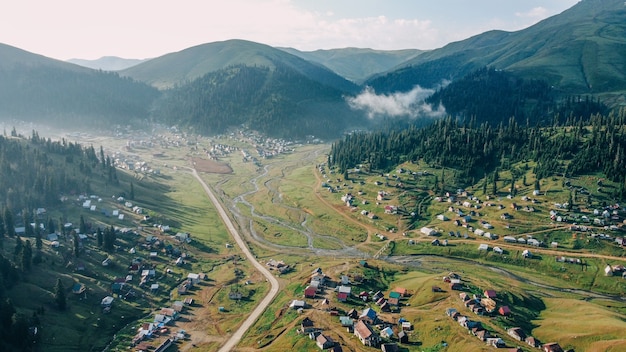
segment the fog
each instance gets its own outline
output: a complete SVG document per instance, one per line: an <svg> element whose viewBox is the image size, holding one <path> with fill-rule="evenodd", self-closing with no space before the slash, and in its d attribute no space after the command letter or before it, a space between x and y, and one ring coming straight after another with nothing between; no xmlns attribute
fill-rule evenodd
<svg viewBox="0 0 626 352"><path fill-rule="evenodd" d="M355 97L351 97L345 98L352 109L365 111L369 118L386 117L396 117L407 116L412 118L427 117L442 117L446 114L445 109L442 105L434 106L425 102L425 99L434 93L435 89L426 89L416 85L411 91L388 94L377 94L372 87L366 87L363 92Z"/></svg>

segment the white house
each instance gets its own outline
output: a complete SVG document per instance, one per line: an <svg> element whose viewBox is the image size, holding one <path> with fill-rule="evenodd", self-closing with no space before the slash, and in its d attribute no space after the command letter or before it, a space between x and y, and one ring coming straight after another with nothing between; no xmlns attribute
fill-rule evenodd
<svg viewBox="0 0 626 352"><path fill-rule="evenodd" d="M437 232L433 229L426 227L422 227L420 230L421 233L428 236L433 236L437 234Z"/></svg>

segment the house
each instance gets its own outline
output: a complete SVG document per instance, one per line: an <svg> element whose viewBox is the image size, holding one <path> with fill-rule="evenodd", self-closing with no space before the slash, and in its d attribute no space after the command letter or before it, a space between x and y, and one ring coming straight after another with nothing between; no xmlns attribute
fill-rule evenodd
<svg viewBox="0 0 626 352"><path fill-rule="evenodd" d="M493 248L494 253L501 254L505 253L504 252L502 248L496 246L496 247Z"/></svg>
<svg viewBox="0 0 626 352"><path fill-rule="evenodd" d="M306 304L304 301L298 300L294 300L290 303L289 307L295 309L297 309L304 308Z"/></svg>
<svg viewBox="0 0 626 352"><path fill-rule="evenodd" d="M316 341L316 345L322 350L327 349L332 347L336 344L335 343L332 338L323 334L321 334L317 336Z"/></svg>
<svg viewBox="0 0 626 352"><path fill-rule="evenodd" d="M437 234L437 233L438 232L433 229L426 227L422 227L420 230L421 233L428 236L433 236Z"/></svg>
<svg viewBox="0 0 626 352"><path fill-rule="evenodd" d="M450 289L453 290L462 290L463 287L462 284L455 282L456 283L451 283L450 285Z"/></svg>
<svg viewBox="0 0 626 352"><path fill-rule="evenodd" d="M72 293L77 294L81 294L86 291L86 287L84 284L80 283L77 283L73 285L72 289Z"/></svg>
<svg viewBox="0 0 626 352"><path fill-rule="evenodd" d="M398 298L389 298L387 301L387 303L391 306L399 306L400 302Z"/></svg>
<svg viewBox="0 0 626 352"><path fill-rule="evenodd" d="M359 320L354 328L354 335L357 336L363 345L373 347L377 347L380 342L380 338L378 334L374 332L369 324L362 320Z"/></svg>
<svg viewBox="0 0 626 352"><path fill-rule="evenodd" d="M187 275L187 279L191 280L191 283L195 285L196 284L198 284L200 280L199 278L199 274L195 273L190 273Z"/></svg>
<svg viewBox="0 0 626 352"><path fill-rule="evenodd" d="M519 341L525 341L526 337L526 335L522 329L518 327L515 327L507 329L507 334L513 338Z"/></svg>
<svg viewBox="0 0 626 352"><path fill-rule="evenodd" d="M511 314L510 308L507 306L501 306L498 311L499 314L503 316L507 316Z"/></svg>
<svg viewBox="0 0 626 352"><path fill-rule="evenodd" d="M162 308L160 312L160 314L164 315L168 317L172 318L172 320L176 320L178 319L180 315L179 314L175 309L171 308Z"/></svg>
<svg viewBox="0 0 626 352"><path fill-rule="evenodd" d="M398 293L403 297L407 297L408 295L408 290L405 288L399 287L395 287L393 291Z"/></svg>
<svg viewBox="0 0 626 352"><path fill-rule="evenodd" d="M391 292L390 291L389 298L394 298L399 299L402 295L401 293L397 292L395 290Z"/></svg>
<svg viewBox="0 0 626 352"><path fill-rule="evenodd" d="M358 312L354 309L350 309L352 310L348 311L347 316L353 319L357 319L359 316Z"/></svg>
<svg viewBox="0 0 626 352"><path fill-rule="evenodd" d="M532 347L539 348L537 347L541 347L541 344L539 340L532 336L528 336L527 338L526 336L525 342Z"/></svg>
<svg viewBox="0 0 626 352"><path fill-rule="evenodd" d="M343 292L339 292L337 295L337 300L341 302L346 302L348 298L349 295L347 293Z"/></svg>
<svg viewBox="0 0 626 352"><path fill-rule="evenodd" d="M351 317L347 316L340 316L339 319L342 326L343 327L353 327L354 323L354 321Z"/></svg>
<svg viewBox="0 0 626 352"><path fill-rule="evenodd" d="M487 344L496 348L502 348L506 346L506 343L500 338L495 337L491 338L491 337L485 340Z"/></svg>
<svg viewBox="0 0 626 352"><path fill-rule="evenodd" d="M488 251L489 249L489 245L487 244L480 244L478 248L479 251Z"/></svg>
<svg viewBox="0 0 626 352"><path fill-rule="evenodd" d="M312 328L313 328L314 324L312 320L308 317L305 317L301 322L301 328L303 332L308 332L305 330Z"/></svg>
<svg viewBox="0 0 626 352"><path fill-rule="evenodd" d="M315 298L316 296L316 292L317 292L316 288L311 286L307 286L304 291L304 297L307 298Z"/></svg>
<svg viewBox="0 0 626 352"><path fill-rule="evenodd" d="M359 320L365 321L371 324L375 323L378 319L376 311L370 308L365 308L359 318Z"/></svg>
<svg viewBox="0 0 626 352"><path fill-rule="evenodd" d="M551 342L553 343L547 343L542 346L542 350L545 352L564 352L560 345L557 343L555 342Z"/></svg>
<svg viewBox="0 0 626 352"><path fill-rule="evenodd" d="M398 333L398 339L400 343L406 344L410 341L409 340L407 333L403 330Z"/></svg>
<svg viewBox="0 0 626 352"><path fill-rule="evenodd" d="M491 299L495 299L496 297L496 291L494 290L485 290L484 292L484 296Z"/></svg>
<svg viewBox="0 0 626 352"><path fill-rule="evenodd" d="M387 327L383 329L382 329L380 333L380 336L384 338L392 338L394 335L393 329L391 327Z"/></svg>
<svg viewBox="0 0 626 352"><path fill-rule="evenodd" d="M342 285L337 288L338 293L347 293L345 294L350 295L351 291L351 287L350 286L346 286Z"/></svg>
<svg viewBox="0 0 626 352"><path fill-rule="evenodd" d="M106 297L102 299L101 304L102 307L110 307L112 304L114 300L115 299L111 296L106 296Z"/></svg>
<svg viewBox="0 0 626 352"><path fill-rule="evenodd" d="M397 344L393 343L386 343L381 345L381 351L384 352L398 352L399 350Z"/></svg>

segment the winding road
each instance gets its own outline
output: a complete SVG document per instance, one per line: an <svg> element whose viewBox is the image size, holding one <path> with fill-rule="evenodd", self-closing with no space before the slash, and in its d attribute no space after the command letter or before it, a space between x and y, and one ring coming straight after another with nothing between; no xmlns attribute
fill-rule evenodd
<svg viewBox="0 0 626 352"><path fill-rule="evenodd" d="M252 311L248 317L226 342L218 351L223 352L231 351L237 345L244 335L257 320L277 295L280 286L278 281L269 270L259 263L246 245L243 239L230 219L221 204L210 189L198 174L196 170L192 168L192 174L202 186L211 201L217 210L222 220L233 238L244 254L253 265L258 270L266 277L271 286L270 290L256 308Z"/></svg>

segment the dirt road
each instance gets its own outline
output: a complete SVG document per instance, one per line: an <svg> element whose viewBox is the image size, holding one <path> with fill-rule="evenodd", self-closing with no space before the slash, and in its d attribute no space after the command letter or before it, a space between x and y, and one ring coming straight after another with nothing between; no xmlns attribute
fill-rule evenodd
<svg viewBox="0 0 626 352"><path fill-rule="evenodd" d="M279 290L279 283L269 270L265 268L262 264L257 261L248 248L237 230L223 208L220 203L211 190L200 177L195 169L191 172L204 189L207 195L214 205L231 235L237 244L248 259L254 266L258 270L266 277L271 286L270 290L266 296L250 314L249 316L218 351L225 352L233 350L248 330L256 321L270 304L277 294Z"/></svg>

